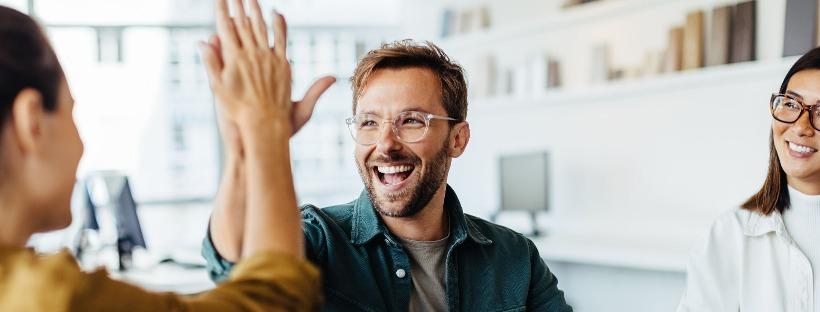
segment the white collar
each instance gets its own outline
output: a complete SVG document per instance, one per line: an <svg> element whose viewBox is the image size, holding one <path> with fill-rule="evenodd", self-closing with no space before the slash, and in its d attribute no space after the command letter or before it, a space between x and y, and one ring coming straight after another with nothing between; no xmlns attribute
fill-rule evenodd
<svg viewBox="0 0 820 312"><path fill-rule="evenodd" d="M764 215L758 212L752 211L749 212L749 217L744 224L743 231L745 236L760 236L774 231L776 235L792 245L793 241L786 229L782 215L779 211L775 209L768 215Z"/></svg>
<svg viewBox="0 0 820 312"><path fill-rule="evenodd" d="M748 236L757 236L764 235L771 232L775 232L779 236L783 238L788 242L794 242L786 229L782 214L776 208L770 215L763 215L758 212L750 212L749 217L744 225L744 234ZM820 195L807 195L789 186L788 191L790 206L798 207L809 206L820 206Z"/></svg>

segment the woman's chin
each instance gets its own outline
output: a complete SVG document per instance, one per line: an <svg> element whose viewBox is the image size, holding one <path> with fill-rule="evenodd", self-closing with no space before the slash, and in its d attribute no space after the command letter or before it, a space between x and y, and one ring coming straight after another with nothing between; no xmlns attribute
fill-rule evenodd
<svg viewBox="0 0 820 312"><path fill-rule="evenodd" d="M820 168L807 168L798 166L796 167L784 167L784 171L786 174L788 181L793 183L800 181L820 181Z"/></svg>
<svg viewBox="0 0 820 312"><path fill-rule="evenodd" d="M53 209L47 213L48 214L40 219L43 221L40 226L39 232L47 232L65 229L72 224L73 218L71 212L70 205L60 205L58 209Z"/></svg>

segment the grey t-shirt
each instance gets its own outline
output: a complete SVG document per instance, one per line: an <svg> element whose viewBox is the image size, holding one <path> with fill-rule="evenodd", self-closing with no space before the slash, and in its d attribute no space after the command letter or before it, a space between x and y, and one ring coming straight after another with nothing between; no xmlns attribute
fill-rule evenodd
<svg viewBox="0 0 820 312"><path fill-rule="evenodd" d="M409 310L410 312L421 311L447 311L447 302L445 292L444 274L445 252L450 235L440 240L434 241L417 241L400 239L410 259L411 265L411 275L413 284L413 288L411 292Z"/></svg>

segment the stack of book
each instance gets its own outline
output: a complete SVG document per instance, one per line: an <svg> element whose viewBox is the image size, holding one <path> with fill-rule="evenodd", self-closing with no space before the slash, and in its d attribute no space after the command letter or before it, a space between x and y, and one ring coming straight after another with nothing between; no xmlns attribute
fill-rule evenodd
<svg viewBox="0 0 820 312"><path fill-rule="evenodd" d="M489 8L485 6L480 7L466 8L457 10L455 9L445 9L443 13L442 19L441 38L447 38L459 34L464 34L480 30L488 30L492 25Z"/></svg>
<svg viewBox="0 0 820 312"><path fill-rule="evenodd" d="M667 46L663 52L650 51L646 54L645 61L641 64L626 68L614 68L609 60L609 47L605 45L593 46L592 71L589 79L592 84L608 81L658 75L663 73L678 72L712 66L751 61L756 60L756 1L747 1L738 4L716 7L709 12L700 10L689 12L683 25L677 26L669 30ZM816 26L812 23L812 36L816 36ZM815 13L817 8L812 6Z"/></svg>
<svg viewBox="0 0 820 312"><path fill-rule="evenodd" d="M687 16L685 25L671 30L667 47L664 71L669 72L701 68L705 66L712 66L756 60L756 1L748 1L742 3L714 8L711 13L711 28L708 34L708 39L705 35L705 11L690 12Z"/></svg>

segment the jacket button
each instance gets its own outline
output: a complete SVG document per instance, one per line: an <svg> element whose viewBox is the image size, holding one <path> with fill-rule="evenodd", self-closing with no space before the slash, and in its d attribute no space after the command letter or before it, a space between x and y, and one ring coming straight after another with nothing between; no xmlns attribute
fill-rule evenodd
<svg viewBox="0 0 820 312"><path fill-rule="evenodd" d="M398 269L395 273L398 278L404 278L406 275L406 271L403 269Z"/></svg>

